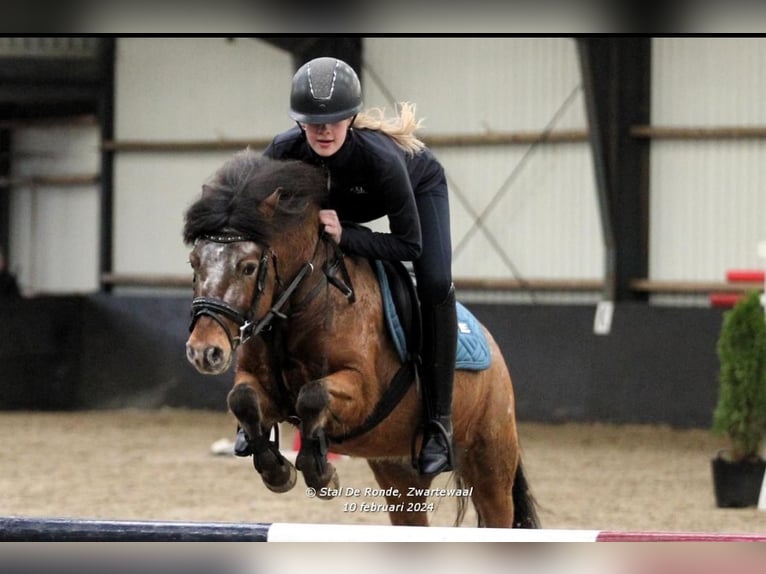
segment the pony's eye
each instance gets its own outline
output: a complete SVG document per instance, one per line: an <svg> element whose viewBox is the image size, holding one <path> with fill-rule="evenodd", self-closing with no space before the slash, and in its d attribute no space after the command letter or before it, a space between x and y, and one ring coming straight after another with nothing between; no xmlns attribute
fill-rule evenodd
<svg viewBox="0 0 766 574"><path fill-rule="evenodd" d="M256 264L252 263L247 263L243 268L242 273L246 276L250 276L254 274L257 268Z"/></svg>

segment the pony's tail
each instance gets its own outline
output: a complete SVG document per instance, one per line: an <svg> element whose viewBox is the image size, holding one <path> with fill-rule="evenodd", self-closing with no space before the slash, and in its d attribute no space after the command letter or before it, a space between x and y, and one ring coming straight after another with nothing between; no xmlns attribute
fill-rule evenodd
<svg viewBox="0 0 766 574"><path fill-rule="evenodd" d="M531 493L522 464L519 458L511 494L514 506L514 515L512 528L527 529L540 529L540 523L537 511L537 504ZM458 496L457 501L457 511L454 526L459 527L465 518L470 498L466 496ZM460 491L468 491L467 484L459 472L454 472L450 479ZM477 527L484 527L485 524L481 516L477 511L478 519Z"/></svg>
<svg viewBox="0 0 766 574"><path fill-rule="evenodd" d="M456 515L453 525L457 527L462 525L468 509L468 504L470 500L469 496L460 494L455 502L457 502ZM465 492L469 489L468 488L466 483L462 476L458 472L454 472L451 476L451 480L458 490Z"/></svg>
<svg viewBox="0 0 766 574"><path fill-rule="evenodd" d="M536 507L536 502L530 491L526 477L524 473L521 460L519 460L512 489L512 497L514 505L514 513L513 528L534 529L540 528L540 524Z"/></svg>

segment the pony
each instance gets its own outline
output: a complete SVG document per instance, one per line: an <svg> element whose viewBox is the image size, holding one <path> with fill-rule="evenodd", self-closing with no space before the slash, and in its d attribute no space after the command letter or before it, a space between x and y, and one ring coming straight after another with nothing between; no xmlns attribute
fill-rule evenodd
<svg viewBox="0 0 766 574"><path fill-rule="evenodd" d="M227 405L247 440L246 450L266 487L277 494L294 488L300 470L307 486L314 489L319 498L330 499L341 494L338 472L326 455L334 453L365 458L384 497L391 524L428 526L428 497L445 494L430 488L434 477L419 475L413 465L413 453L419 448L422 408L417 381L417 312L400 303L401 326L412 333L403 354L386 322L380 263L345 254L319 226L318 212L329 194L323 169L297 160L272 160L247 149L233 155L202 187L201 196L186 209L183 233L193 273L192 317L186 352L188 361L202 374L224 374L234 364L234 384L227 396ZM499 347L488 331L476 322L486 341L489 365L479 370L456 369L453 403L455 467L451 478L458 504L455 526L462 524L469 498L478 515L478 526L538 528L537 508L522 467L511 378ZM293 465L279 450L278 424L286 421L299 427L301 446ZM415 296L409 276L399 283L409 283L410 303ZM394 273L387 281L397 283Z"/></svg>

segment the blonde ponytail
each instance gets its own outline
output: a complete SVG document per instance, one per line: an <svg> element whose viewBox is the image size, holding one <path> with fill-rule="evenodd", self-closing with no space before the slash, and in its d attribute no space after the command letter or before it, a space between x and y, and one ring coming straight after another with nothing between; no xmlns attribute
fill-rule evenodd
<svg viewBox="0 0 766 574"><path fill-rule="evenodd" d="M359 113L353 124L353 128L374 130L384 133L393 139L397 145L410 154L415 154L426 146L415 134L422 124L422 120L416 119L415 110L415 105L407 102L403 102L398 105L399 111L396 117L386 117L384 109L380 108L372 108Z"/></svg>

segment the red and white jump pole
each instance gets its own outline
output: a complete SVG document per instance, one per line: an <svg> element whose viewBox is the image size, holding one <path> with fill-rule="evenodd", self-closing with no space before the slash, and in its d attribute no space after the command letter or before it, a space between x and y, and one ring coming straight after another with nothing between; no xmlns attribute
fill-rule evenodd
<svg viewBox="0 0 766 574"><path fill-rule="evenodd" d="M223 523L102 520L28 517L0 517L0 542L156 542L165 541L204 542L248 541L253 542L523 542L766 542L766 533L643 532L596 530L540 529L535 530L488 528L418 527L354 524L250 523Z"/></svg>
<svg viewBox="0 0 766 574"><path fill-rule="evenodd" d="M766 312L766 271L755 269L731 269L726 272L726 281L731 284L751 284L754 286L759 283L764 286L762 288L761 302ZM729 308L733 307L738 301L744 297L744 293L740 292L718 292L716 293L711 293L709 297L710 304L714 307ZM758 255L766 261L766 241L758 243Z"/></svg>
<svg viewBox="0 0 766 574"><path fill-rule="evenodd" d="M733 284L756 284L760 283L766 285L766 272L762 270L750 269L731 269L726 272L726 282ZM744 297L744 293L740 292L719 292L710 294L709 301L713 307L730 308L734 306L738 301Z"/></svg>
<svg viewBox="0 0 766 574"><path fill-rule="evenodd" d="M268 541L335 542L523 542L766 542L766 533L730 533L626 531L552 529L510 529L488 528L417 527L374 525L337 525L285 524L275 523L269 528Z"/></svg>

